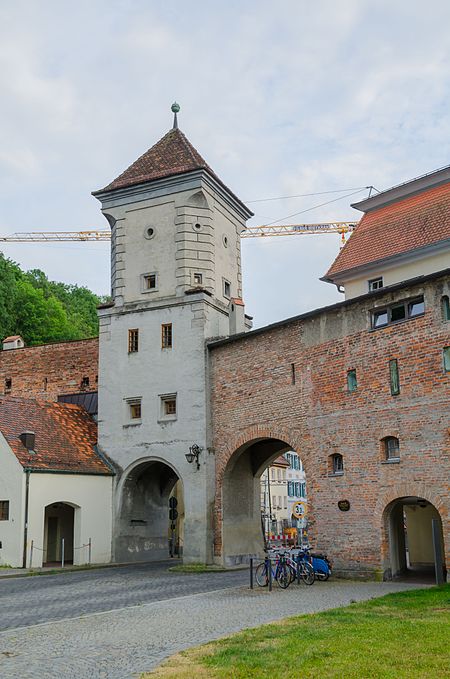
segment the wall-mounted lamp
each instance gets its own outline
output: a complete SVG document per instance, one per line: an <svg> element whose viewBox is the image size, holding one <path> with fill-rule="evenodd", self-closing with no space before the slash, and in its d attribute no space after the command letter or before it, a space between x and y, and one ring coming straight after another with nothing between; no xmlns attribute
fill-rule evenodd
<svg viewBox="0 0 450 679"><path fill-rule="evenodd" d="M195 461L197 466L197 470L201 469L200 468L200 464L198 458L203 449L199 446L197 444L193 444L189 449L189 453L186 453L185 455L187 462L191 464Z"/></svg>

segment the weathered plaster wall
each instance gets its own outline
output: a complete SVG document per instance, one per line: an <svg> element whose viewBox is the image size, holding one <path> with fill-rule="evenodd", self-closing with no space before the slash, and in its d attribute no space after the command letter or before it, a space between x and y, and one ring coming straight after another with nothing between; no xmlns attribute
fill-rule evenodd
<svg viewBox="0 0 450 679"><path fill-rule="evenodd" d="M2 434L0 432L0 500L9 500L9 520L0 522L0 540L2 544L0 551L0 565L8 565L16 567L22 567L23 549L24 505L24 485L25 475L22 468Z"/></svg>

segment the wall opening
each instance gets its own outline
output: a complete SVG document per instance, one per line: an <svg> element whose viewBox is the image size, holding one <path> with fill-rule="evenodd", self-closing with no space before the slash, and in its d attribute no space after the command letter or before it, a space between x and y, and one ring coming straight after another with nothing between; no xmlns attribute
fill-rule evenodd
<svg viewBox="0 0 450 679"><path fill-rule="evenodd" d="M445 566L444 545L441 516L433 504L422 498L414 496L398 498L387 506L385 511L389 548L389 562L385 574L387 578L427 581L433 582L435 577L435 565L432 532L432 519L438 519L441 531L441 542L442 558Z"/></svg>
<svg viewBox="0 0 450 679"><path fill-rule="evenodd" d="M182 555L184 546L184 499L182 482L173 468L159 460L149 460L139 464L128 473L123 482L120 497L120 503L115 532L115 560L119 562L140 561L154 561ZM176 498L169 505L170 497Z"/></svg>
<svg viewBox="0 0 450 679"><path fill-rule="evenodd" d="M247 562L253 556L262 556L266 544L267 536L282 527L284 518L285 528L294 528L293 519L296 524L295 528L299 527L300 509L296 508L297 517L293 516L295 500L305 499L293 495L288 497L288 482L292 483L296 480L288 478L288 464L284 473L282 464L276 464L269 470L270 500L267 485L267 468L287 452L296 455L289 444L281 440L269 438L262 438L248 442L235 451L228 463L224 472L222 487L222 560L227 566ZM304 491L304 486L297 485L300 490ZM275 469L275 477L270 476Z"/></svg>
<svg viewBox="0 0 450 679"><path fill-rule="evenodd" d="M61 564L64 550L64 564L73 564L74 548L74 524L75 512L74 507L63 502L57 502L45 507L44 532L44 565Z"/></svg>

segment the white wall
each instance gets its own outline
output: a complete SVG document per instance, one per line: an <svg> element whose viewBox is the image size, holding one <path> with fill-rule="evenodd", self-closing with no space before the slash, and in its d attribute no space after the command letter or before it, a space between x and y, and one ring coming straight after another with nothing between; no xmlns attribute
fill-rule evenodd
<svg viewBox="0 0 450 679"><path fill-rule="evenodd" d="M22 566L23 535L24 521L24 509L23 504L25 475L22 467L13 453L2 434L0 432L0 500L9 500L9 521L0 521L0 540L2 544L0 551L0 566L7 565L18 567Z"/></svg>
<svg viewBox="0 0 450 679"><path fill-rule="evenodd" d="M74 528L74 565L84 564L88 562L88 548L76 549L92 539L91 563L108 563L111 559L112 513L112 491L113 477L75 474L39 473L31 473L30 478L28 547L27 568L30 564L30 551L31 539L34 543L32 567L41 567L44 556L44 515L46 506L55 503L66 503L75 507Z"/></svg>

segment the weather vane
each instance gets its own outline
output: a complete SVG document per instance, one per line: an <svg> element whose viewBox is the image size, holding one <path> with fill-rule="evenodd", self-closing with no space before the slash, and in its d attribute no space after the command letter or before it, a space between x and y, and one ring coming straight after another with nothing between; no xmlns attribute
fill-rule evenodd
<svg viewBox="0 0 450 679"><path fill-rule="evenodd" d="M173 129L178 129L177 113L180 111L180 105L176 102L174 102L171 107L171 110L174 114Z"/></svg>

